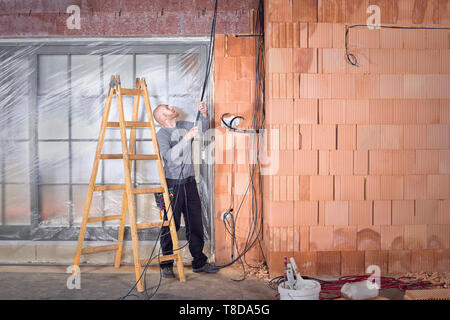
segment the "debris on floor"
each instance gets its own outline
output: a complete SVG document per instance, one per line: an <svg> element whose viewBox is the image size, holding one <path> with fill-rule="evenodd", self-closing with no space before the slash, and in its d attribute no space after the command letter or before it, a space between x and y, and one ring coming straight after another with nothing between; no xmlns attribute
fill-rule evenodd
<svg viewBox="0 0 450 320"><path fill-rule="evenodd" d="M430 282L433 286L435 288L450 288L450 272L419 272L417 273L408 273L406 274L402 277L413 278L417 279L419 281L426 281Z"/></svg>

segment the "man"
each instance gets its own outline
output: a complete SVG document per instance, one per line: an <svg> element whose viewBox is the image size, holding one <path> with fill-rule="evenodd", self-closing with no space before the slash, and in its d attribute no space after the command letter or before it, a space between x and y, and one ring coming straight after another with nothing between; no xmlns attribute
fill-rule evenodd
<svg viewBox="0 0 450 320"><path fill-rule="evenodd" d="M153 112L154 119L162 126L157 134L157 138L161 155L164 161L164 168L168 187L173 189L172 209L176 230L179 231L181 214L183 212L186 228L186 235L189 242L189 249L193 258L192 265L194 272L214 273L218 271L217 267L207 263L207 258L203 251L204 244L201 205L195 179L194 167L192 163L192 149L191 140L197 136L198 129L193 122L177 121L179 114L172 106L161 104ZM173 246L170 234L169 227L162 227L160 243L164 255L173 254ZM201 122L202 132L209 127L208 115L205 103L201 101L198 105L198 110L202 116ZM174 278L173 261L167 261L160 264L164 278ZM167 220L166 214L163 219Z"/></svg>

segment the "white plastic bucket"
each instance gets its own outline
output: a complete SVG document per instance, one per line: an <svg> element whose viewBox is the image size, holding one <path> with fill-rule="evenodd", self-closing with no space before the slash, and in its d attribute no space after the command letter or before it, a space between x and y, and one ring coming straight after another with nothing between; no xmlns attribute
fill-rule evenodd
<svg viewBox="0 0 450 320"><path fill-rule="evenodd" d="M312 280L304 280L304 285L299 290L295 290L284 288L284 281L278 287L278 291L280 295L280 300L319 300L319 295L321 290L321 286L319 282Z"/></svg>

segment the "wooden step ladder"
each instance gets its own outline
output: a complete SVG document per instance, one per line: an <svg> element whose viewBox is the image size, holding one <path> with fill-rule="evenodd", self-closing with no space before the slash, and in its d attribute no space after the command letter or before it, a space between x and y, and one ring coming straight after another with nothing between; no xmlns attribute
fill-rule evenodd
<svg viewBox="0 0 450 320"><path fill-rule="evenodd" d="M185 282L184 269L180 252L178 238L170 204L169 193L157 139L145 78L136 78L136 89L126 89L121 87L120 76L112 76L107 97L91 176L78 241L74 263L74 271L79 266L80 256L82 254L110 250L116 250L115 263L116 268L120 267L123 248L123 242L126 213L128 209L137 286L139 293L144 290L141 274L142 270L142 265L171 260L175 260L177 267L180 282ZM171 236L175 254L154 258L149 263L147 259L141 260L139 252L138 229L156 228L165 226L169 226ZM165 221L137 224L134 200L134 194L150 194L152 193L163 193L164 202L167 209L167 220ZM112 220L120 220L117 243L111 245L83 248L83 245L87 224ZM90 210L94 191L124 190L122 199L121 214L98 217L89 217ZM133 188L131 173L132 164L133 160L152 160L156 161L161 187L153 188ZM125 184L115 185L95 185L100 160L123 159ZM122 154L102 154L103 144L107 128L120 128ZM149 128L155 154L149 155L135 154L136 128ZM132 116L132 121L125 121L123 102L123 96L134 96ZM114 95L117 99L119 122L108 122L111 105ZM138 122L139 106L139 100L142 95L148 122ZM130 128L129 144L127 147L127 137L126 128Z"/></svg>

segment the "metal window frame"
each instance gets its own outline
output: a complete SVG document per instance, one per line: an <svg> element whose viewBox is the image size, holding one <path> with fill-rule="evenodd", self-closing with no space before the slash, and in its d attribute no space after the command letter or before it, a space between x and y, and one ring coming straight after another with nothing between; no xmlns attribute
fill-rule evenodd
<svg viewBox="0 0 450 320"><path fill-rule="evenodd" d="M37 108L38 90L38 54L55 55L68 55L68 70L70 83L71 61L70 56L77 54L88 54L98 50L104 54L116 52L114 48L118 45L123 46L124 40L131 51L123 54L133 54L133 67L134 79L136 75L136 54L166 54L166 74L168 78L168 58L169 54L183 53L189 48L198 50L200 57L199 71L201 77L205 73L208 44L208 38L202 37L193 37L191 38L71 38L19 39L15 41L10 39L0 39L0 47L18 47L22 44L36 46L36 53L29 57L30 67L33 71L30 76L29 110L29 138L24 141L29 141L30 197L30 225L0 225L0 240L66 241L77 241L80 226L73 226L73 217L72 208L69 209L69 226L53 227L40 224L41 218L39 199L40 182L39 177L39 169L34 164L39 162L39 153L38 148L39 142L48 141L65 141L69 143L69 157L71 153L71 144L75 141L97 141L97 139L71 139L71 121L72 95L70 95L68 115L69 119L68 128L69 134L68 139L38 139L38 112ZM106 226L100 227L87 227L85 241L100 241L117 240L118 226ZM207 234L212 241L214 232L213 213L213 193L207 198L209 212ZM149 229L138 231L140 240L155 240L159 230ZM206 175L210 185L214 185L213 166L204 163ZM69 185L69 200L72 196L71 188L75 185L89 185L85 184L72 183L71 162L69 158L69 183L55 185ZM124 240L131 240L129 227L126 226ZM181 229L179 240L186 240L185 230ZM99 42L95 47L86 47L86 43ZM166 97L169 98L168 81L166 81ZM212 93L208 92L208 98L211 102ZM210 120L212 120L213 110L210 111ZM6 198L2 197L2 208ZM4 192L3 179L2 180L2 192ZM103 64L100 71L103 73ZM143 142L151 139L142 139ZM104 140L119 141L115 139ZM4 215L4 210L2 210L2 218ZM211 82L208 88L212 88ZM42 185L54 185L47 183ZM200 194L203 191L199 187ZM104 81L100 81L102 86ZM103 78L103 74L99 75Z"/></svg>

